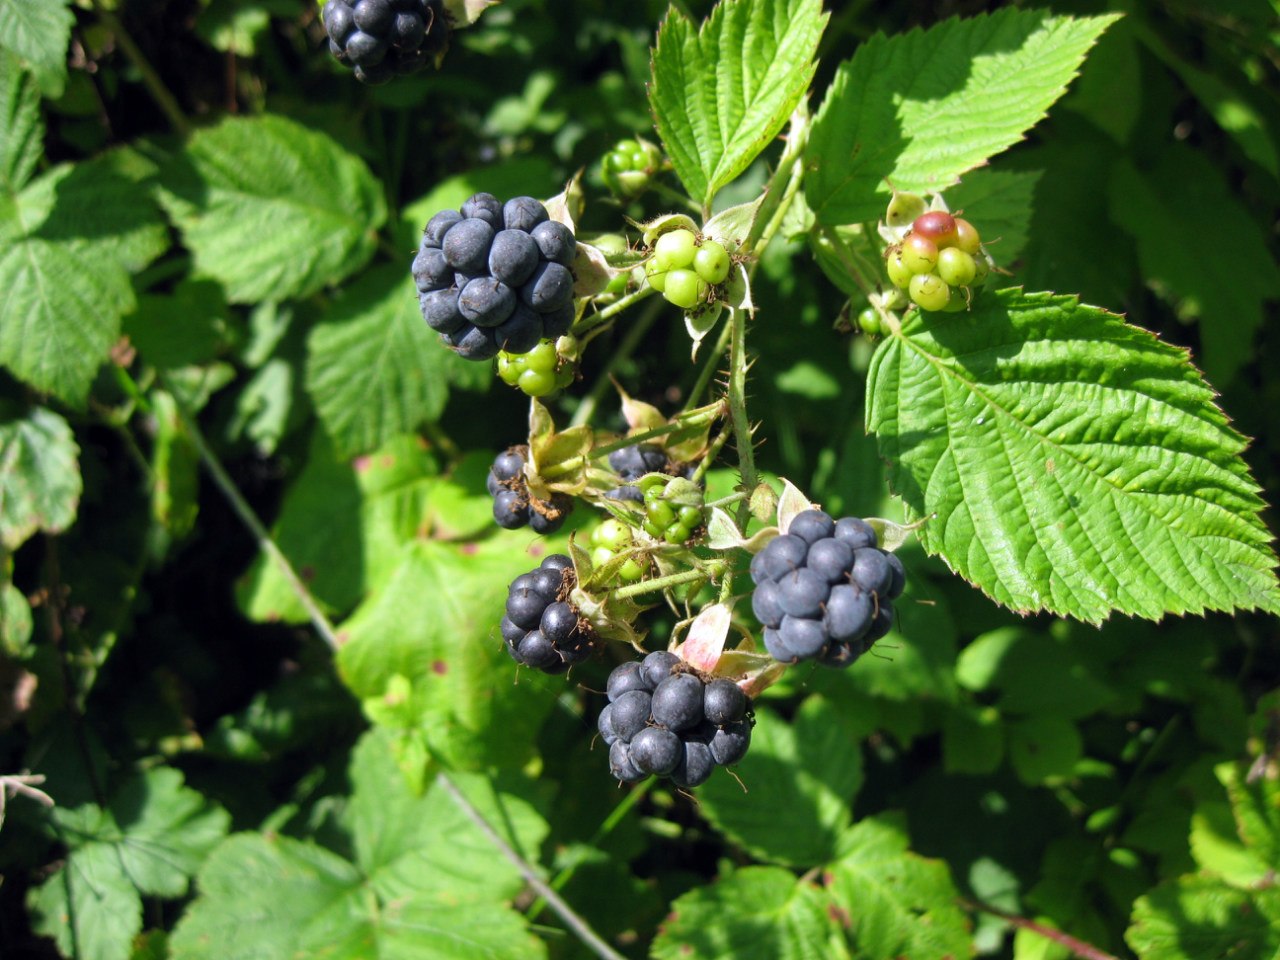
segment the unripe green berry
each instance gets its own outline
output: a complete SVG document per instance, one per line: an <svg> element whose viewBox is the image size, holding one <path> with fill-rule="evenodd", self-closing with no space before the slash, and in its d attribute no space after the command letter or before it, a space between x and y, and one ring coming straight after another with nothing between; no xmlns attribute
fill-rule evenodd
<svg viewBox="0 0 1280 960"><path fill-rule="evenodd" d="M990 264L985 254L979 254L974 256L975 268L975 275L969 285L972 287L977 287L983 285L988 277L990 272Z"/></svg>
<svg viewBox="0 0 1280 960"><path fill-rule="evenodd" d="M674 545L683 544L691 536L691 530L679 522L668 525L663 531L663 539L668 543Z"/></svg>
<svg viewBox="0 0 1280 960"><path fill-rule="evenodd" d="M702 511L695 507L689 506L679 507L678 514L679 522L690 530L696 528L702 521Z"/></svg>
<svg viewBox="0 0 1280 960"><path fill-rule="evenodd" d="M520 375L517 382L519 387L523 392L532 397L541 397L549 395L557 389L555 372L547 371L542 371L526 368Z"/></svg>
<svg viewBox="0 0 1280 960"><path fill-rule="evenodd" d="M665 528L676 521L676 513L670 504L661 500L655 500L648 504L646 509L647 519L660 528Z"/></svg>
<svg viewBox="0 0 1280 960"><path fill-rule="evenodd" d="M632 539L630 528L619 520L611 518L602 522L591 535L591 542L598 546L604 546L616 552L629 544Z"/></svg>
<svg viewBox="0 0 1280 960"><path fill-rule="evenodd" d="M692 231L685 229L678 229L664 233L656 239L654 250L654 258L667 270L686 268L692 265L696 254L696 238Z"/></svg>
<svg viewBox="0 0 1280 960"><path fill-rule="evenodd" d="M642 529L651 537L655 539L662 539L663 528L656 524L650 520L646 519L642 524Z"/></svg>
<svg viewBox="0 0 1280 960"><path fill-rule="evenodd" d="M910 297L917 305L926 310L935 311L943 309L948 303L950 296L949 286L939 276L932 274L921 274L913 277L909 289Z"/></svg>
<svg viewBox="0 0 1280 960"><path fill-rule="evenodd" d="M931 273L937 264L938 252L936 244L925 236L913 234L905 238L902 244L901 253L902 262L913 275L919 275Z"/></svg>
<svg viewBox="0 0 1280 960"><path fill-rule="evenodd" d="M859 312L857 319L857 326L864 333L870 336L878 336L882 334L883 330L879 313L872 307L868 307Z"/></svg>
<svg viewBox="0 0 1280 960"><path fill-rule="evenodd" d="M644 576L644 567L633 557L625 561L618 571L618 576L619 580L629 583L635 583L640 581Z"/></svg>
<svg viewBox="0 0 1280 960"><path fill-rule="evenodd" d="M497 369L499 377L510 386L516 386L520 375L525 369L524 357L520 356L514 356L504 353L499 353Z"/></svg>
<svg viewBox="0 0 1280 960"><path fill-rule="evenodd" d="M599 567L612 560L615 555L613 551L604 546L598 546L593 548L590 555L593 566Z"/></svg>
<svg viewBox="0 0 1280 960"><path fill-rule="evenodd" d="M691 270L685 269L674 269L668 273L663 294L668 301L680 308L688 310L694 307L707 296L709 289L708 283Z"/></svg>
<svg viewBox="0 0 1280 960"><path fill-rule="evenodd" d="M695 272L705 281L709 284L715 285L723 282L728 275L731 267L731 261L728 253L722 244L714 240L706 240L696 252L693 263Z"/></svg>
<svg viewBox="0 0 1280 960"><path fill-rule="evenodd" d="M645 264L645 274L649 284L651 287L661 293L665 291L666 282L668 275L668 270L660 265L656 257L649 259Z"/></svg>
<svg viewBox="0 0 1280 960"><path fill-rule="evenodd" d="M976 265L973 257L958 247L949 247L939 251L937 266L938 276L946 283L951 286L967 286L972 282L976 274Z"/></svg>
<svg viewBox="0 0 1280 960"><path fill-rule="evenodd" d="M891 282L897 287L905 290L909 285L913 274L903 260L901 250L895 249L887 256L886 263L888 275Z"/></svg>
<svg viewBox="0 0 1280 960"><path fill-rule="evenodd" d="M524 363L526 368L542 372L553 371L557 364L557 356L554 342L544 339L524 356Z"/></svg>

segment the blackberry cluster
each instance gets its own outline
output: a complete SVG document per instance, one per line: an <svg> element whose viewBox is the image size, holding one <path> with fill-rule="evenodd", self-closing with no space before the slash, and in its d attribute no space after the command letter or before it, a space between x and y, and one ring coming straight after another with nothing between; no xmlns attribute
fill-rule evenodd
<svg viewBox="0 0 1280 960"><path fill-rule="evenodd" d="M550 534L559 529L572 509L572 498L556 493L548 502L530 496L525 480L524 471L528 447L520 445L499 453L490 468L486 483L487 490L493 498L493 515L496 523L505 529L517 529L527 525L538 534Z"/></svg>
<svg viewBox="0 0 1280 960"><path fill-rule="evenodd" d="M573 298L574 277L569 268L576 255L576 237L568 227L550 218L544 205L531 197L518 197L503 203L489 193L476 193L457 209L438 212L428 223L412 267L423 318L459 356L469 360L488 361L501 350L511 354L529 353L544 339L556 339L569 331L575 318Z"/></svg>
<svg viewBox="0 0 1280 960"><path fill-rule="evenodd" d="M640 488L633 483L648 473L661 473L667 470L669 463L667 456L660 448L647 444L637 444L610 453L608 457L610 468L617 473L623 484L606 492L605 496L613 499L643 502L644 496Z"/></svg>
<svg viewBox="0 0 1280 960"><path fill-rule="evenodd" d="M573 585L572 561L567 555L555 554L546 557L537 568L516 578L510 585L505 614L499 624L507 651L517 663L551 674L559 674L587 658L592 651L592 635L583 626L575 609L567 600Z"/></svg>
<svg viewBox="0 0 1280 960"><path fill-rule="evenodd" d="M895 556L879 548L874 529L862 519L847 517L836 521L823 511L810 509L795 516L787 534L774 538L751 562L750 573L756 586L752 596L752 609L764 628L764 645L773 658L786 662L815 659L828 666L847 667L889 631L892 625L892 601L901 594L906 580L902 564Z"/></svg>
<svg viewBox="0 0 1280 960"><path fill-rule="evenodd" d="M609 749L610 772L621 782L636 782L649 775L666 776L683 789L699 786L710 777L715 767L734 765L746 755L751 739L751 701L733 681L726 678L705 679L687 668L674 653L659 651L648 654L643 660L624 663L612 671L607 682L608 703L598 718L598 729Z"/></svg>
<svg viewBox="0 0 1280 960"><path fill-rule="evenodd" d="M328 0L321 12L332 55L342 64L353 67L356 78L362 82L374 85L384 83L393 77L411 74L423 68L448 46L449 28L442 0Z"/></svg>
<svg viewBox="0 0 1280 960"><path fill-rule="evenodd" d="M891 283L908 293L912 301L924 310L954 312L967 309L978 288L985 284L991 265L978 232L968 221L943 211L930 211L915 218L910 231L902 241L886 250L886 267Z"/></svg>

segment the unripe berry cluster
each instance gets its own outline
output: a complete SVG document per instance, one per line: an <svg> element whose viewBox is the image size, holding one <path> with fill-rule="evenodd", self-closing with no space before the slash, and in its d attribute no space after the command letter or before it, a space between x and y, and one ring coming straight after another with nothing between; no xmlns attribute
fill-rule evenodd
<svg viewBox="0 0 1280 960"><path fill-rule="evenodd" d="M589 656L592 649L592 635L584 627L577 612L568 600L573 584L573 568L569 556L557 554L547 556L537 568L516 578L510 585L505 614L499 625L507 651L516 662L550 674L562 673Z"/></svg>
<svg viewBox="0 0 1280 960"><path fill-rule="evenodd" d="M644 531L655 539L671 544L684 544L702 524L702 511L695 506L677 506L664 499L665 487L659 484L650 487L644 491L645 518L641 525Z"/></svg>
<svg viewBox="0 0 1280 960"><path fill-rule="evenodd" d="M654 145L645 141L625 139L620 141L604 157L602 163L602 177L607 188L617 197L627 199L637 196L645 190L652 176L661 167L662 157L660 150Z"/></svg>
<svg viewBox="0 0 1280 960"><path fill-rule="evenodd" d="M544 340L525 354L502 351L498 354L497 371L500 378L509 385L517 387L528 396L545 397L569 385L573 380L573 369L569 364L557 370L559 362L554 341Z"/></svg>
<svg viewBox="0 0 1280 960"><path fill-rule="evenodd" d="M549 534L558 530L572 509L573 500L562 494L554 494L550 500L540 500L530 495L525 479L524 471L528 447L516 446L498 454L490 468L486 482L487 490L493 498L493 516L498 525L506 529L517 529L527 525L538 534Z"/></svg>
<svg viewBox="0 0 1280 960"><path fill-rule="evenodd" d="M576 255L576 237L567 226L551 219L544 205L531 197L518 197L503 203L489 193L476 193L458 209L439 212L428 221L412 270L424 319L459 356L472 360L490 360L501 350L514 354L528 353L544 339L556 339L568 332L574 322L574 277L569 268Z"/></svg>
<svg viewBox="0 0 1280 960"><path fill-rule="evenodd" d="M847 667L892 627L892 601L901 594L906 578L900 560L878 547L874 529L861 518L847 517L836 521L823 511L812 509L795 515L786 534L774 538L752 559L750 571L755 587L752 597L753 612L764 627L764 644L772 657L785 662L814 659L828 666Z"/></svg>
<svg viewBox="0 0 1280 960"><path fill-rule="evenodd" d="M442 0L328 0L321 12L332 55L342 64L353 67L356 79L368 84L381 84L398 75L406 75L420 70L445 49L448 43L449 31Z"/></svg>
<svg viewBox="0 0 1280 960"><path fill-rule="evenodd" d="M610 770L619 781L636 782L649 775L669 777L678 787L697 787L709 778L717 765L728 766L739 762L748 750L751 735L750 700L734 682L726 678L704 678L667 650L649 653L643 660L624 663L611 672L607 685L608 703L600 715L597 728L609 749Z"/></svg>
<svg viewBox="0 0 1280 960"><path fill-rule="evenodd" d="M625 523L610 517L597 526L590 535L591 557L592 563L597 567L605 564L624 551L635 541L631 530ZM644 577L645 567L639 559L630 556L622 565L615 576L619 583L637 583Z"/></svg>
<svg viewBox="0 0 1280 960"><path fill-rule="evenodd" d="M608 460L610 467L617 473L622 484L606 492L606 496L614 499L642 502L645 496L634 483L646 474L666 472L669 464L668 458L660 448L647 444L637 444L609 453Z"/></svg>
<svg viewBox="0 0 1280 960"><path fill-rule="evenodd" d="M886 267L891 282L908 293L913 302L925 310L954 312L968 308L975 290L985 282L990 270L990 261L982 246L979 233L968 221L943 211L934 210L917 216L903 241L886 249Z"/></svg>
<svg viewBox="0 0 1280 960"><path fill-rule="evenodd" d="M713 239L700 239L690 230L681 228L661 234L655 242L652 255L644 266L648 283L671 303L685 310L691 310L709 299L711 288L724 282L728 276L731 268L731 258L723 244Z"/></svg>

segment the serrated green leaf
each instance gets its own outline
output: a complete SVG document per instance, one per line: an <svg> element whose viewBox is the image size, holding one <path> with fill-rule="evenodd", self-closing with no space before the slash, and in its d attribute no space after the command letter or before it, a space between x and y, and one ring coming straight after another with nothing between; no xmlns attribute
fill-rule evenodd
<svg viewBox="0 0 1280 960"><path fill-rule="evenodd" d="M0 185L6 193L15 194L25 185L34 171L43 151L44 126L39 109L40 97L34 80L19 64L16 57L0 49L0 150Z"/></svg>
<svg viewBox="0 0 1280 960"><path fill-rule="evenodd" d="M1263 761L1254 775L1232 763L1219 765L1214 772L1227 790L1233 815L1242 841L1264 863L1273 865L1280 862L1280 782L1268 774L1267 761Z"/></svg>
<svg viewBox="0 0 1280 960"><path fill-rule="evenodd" d="M856 956L876 960L909 957L913 960L937 960L970 956L968 924L956 901L958 896L945 863L920 857L909 851L905 830L883 817L860 821L841 837L841 857L831 868L830 892L847 919L849 940L857 947Z"/></svg>
<svg viewBox="0 0 1280 960"><path fill-rule="evenodd" d="M1213 402L1213 393L1180 350L1072 298L1007 290L983 298L973 312L959 315L913 313L900 334L888 338L873 359L868 381L867 421L890 465L890 480L912 515L930 518L917 532L922 545L999 602L1019 611L1043 609L1096 623L1114 610L1155 619L1164 614L1236 609L1280 610L1269 534L1257 515L1263 504L1239 454L1245 444Z"/></svg>
<svg viewBox="0 0 1280 960"><path fill-rule="evenodd" d="M371 271L349 287L335 303L327 320L313 330L308 340L307 387L319 415L340 453L348 456L367 452L441 414L448 397L448 383L465 362L443 346L421 318L411 277L403 268L388 266Z"/></svg>
<svg viewBox="0 0 1280 960"><path fill-rule="evenodd" d="M1116 17L1069 18L1034 10L1007 9L969 19L949 19L932 28L888 38L879 33L860 46L853 58L841 65L815 118L807 153L806 198L819 222L830 225L872 221L882 214L890 194L890 181L897 190L916 192L944 190L963 174L1021 139L1065 90L1091 45Z"/></svg>
<svg viewBox="0 0 1280 960"><path fill-rule="evenodd" d="M806 699L791 725L767 708L758 708L750 752L734 770L747 788L720 772L698 790L703 813L719 831L760 859L788 865L810 867L833 859L839 834L850 823L850 802L861 786L863 775L860 747L852 732L846 729L832 704L819 696Z"/></svg>
<svg viewBox="0 0 1280 960"><path fill-rule="evenodd" d="M67 422L57 414L43 408L35 408L23 419L0 423L0 545L12 552L37 531L61 532L74 521L82 489L78 460L79 449Z"/></svg>
<svg viewBox="0 0 1280 960"><path fill-rule="evenodd" d="M1191 820L1191 830L1187 841L1197 866L1204 872L1213 874L1230 885L1244 889L1265 882L1267 875L1273 868L1272 863L1244 845L1240 839L1229 803L1214 799L1198 804Z"/></svg>
<svg viewBox="0 0 1280 960"><path fill-rule="evenodd" d="M652 946L652 956L660 960L718 960L729 956L737 960L793 960L828 955L827 946L833 928L821 892L782 868L754 866L736 870L708 886L696 888L673 901L671 911Z"/></svg>
<svg viewBox="0 0 1280 960"><path fill-rule="evenodd" d="M521 884L520 875L437 787L415 798L391 758L389 736L368 736L357 749L350 769L356 792L349 813L359 866L315 844L272 835L237 834L212 853L199 876L200 896L187 911L170 941L173 960L294 960L300 956L338 960L453 960L458 957L503 960L545 956L545 948L528 933L522 918L504 903ZM546 826L521 800L503 793L482 808L486 816L519 850L537 850ZM484 788L468 781L468 793L474 797ZM505 823L493 803L511 814Z"/></svg>
<svg viewBox="0 0 1280 960"><path fill-rule="evenodd" d="M1163 884L1136 901L1125 939L1141 960L1273 960L1280 951L1280 892L1274 888L1253 892L1232 888L1216 878L1201 876L1185 876L1176 881Z"/></svg>
<svg viewBox="0 0 1280 960"><path fill-rule="evenodd" d="M287 492L278 518L272 530L272 538L289 561L322 609L346 613L357 603L365 591L360 519L361 495L351 464L338 460L324 431L317 430L313 435L304 465ZM304 623L310 616L287 579L270 559L260 552L237 588L237 602L249 619L271 622Z"/></svg>
<svg viewBox="0 0 1280 960"><path fill-rule="evenodd" d="M104 844L90 844L69 857L65 866L29 895L28 905L33 915L33 930L54 939L64 956L95 960L127 960L132 939L142 928L141 901L137 891L122 872L112 846Z"/></svg>
<svg viewBox="0 0 1280 960"><path fill-rule="evenodd" d="M167 236L161 217L142 187L132 179L129 158L120 150L93 160L52 169L28 185L0 215L0 284L7 292L0 304L0 359L17 377L74 405L82 404L93 376L119 333L121 316L135 305L128 272L141 268L166 248Z"/></svg>
<svg viewBox="0 0 1280 960"><path fill-rule="evenodd" d="M67 8L71 0L0 0L0 45L26 62L32 70L44 94L55 98L62 94L67 76L66 60L68 44L75 16Z"/></svg>
<svg viewBox="0 0 1280 960"><path fill-rule="evenodd" d="M425 792L415 794L397 765L390 746L394 737L389 731L376 731L364 737L351 758L350 775L356 789L345 814L353 836L356 862L381 896L390 900L405 898L433 901L438 907L468 903L509 901L520 893L526 882L518 868L505 858L438 783L430 784ZM529 862L536 862L549 828L545 820L520 793L532 793L530 780L516 777L507 788L486 774L449 773L450 780L513 849Z"/></svg>
<svg viewBox="0 0 1280 960"><path fill-rule="evenodd" d="M306 297L362 268L375 248L375 231L386 219L386 207L379 186L363 161L343 149L332 138L279 116L267 115L250 118L230 118L199 132L161 169L161 200L183 233L184 241L194 254L197 272L224 284L229 300L238 303Z"/></svg>
<svg viewBox="0 0 1280 960"><path fill-rule="evenodd" d="M65 866L32 893L29 902L36 916L36 930L54 938L65 955L97 960L125 960L130 954L132 937L141 929L141 894L171 898L185 895L191 877L212 848L224 837L230 820L227 813L184 785L181 773L176 769L161 766L126 781L105 812L93 805L77 808L55 808L54 817L61 837L70 849Z"/></svg>
<svg viewBox="0 0 1280 960"><path fill-rule="evenodd" d="M675 170L691 196L708 210L717 191L740 175L778 133L806 91L816 68L815 54L827 17L817 0L721 0L700 29L673 8L659 29L652 60L650 103L658 131Z"/></svg>
<svg viewBox="0 0 1280 960"><path fill-rule="evenodd" d="M525 551L529 535L502 534L480 544L457 546L431 541L412 542L401 552L399 565L382 588L370 596L339 629L343 644L337 662L345 683L362 699L384 696L394 675L408 677L414 689L410 710L435 755L451 764L509 763L529 755L533 738L560 685L541 684L530 672L516 676L498 631L509 581L538 564Z"/></svg>
<svg viewBox="0 0 1280 960"><path fill-rule="evenodd" d="M1148 284L1175 302L1181 319L1197 321L1203 346L1201 362L1210 378L1221 388L1254 357L1253 338L1263 322L1263 306L1280 288L1280 268L1268 252L1266 235L1226 181L1216 164L1184 144L1172 143L1140 171L1124 160L1114 167L1109 187L1110 207L1115 221L1134 238L1141 268ZM1208 233L1218 238L1213 244L1202 241Z"/></svg>

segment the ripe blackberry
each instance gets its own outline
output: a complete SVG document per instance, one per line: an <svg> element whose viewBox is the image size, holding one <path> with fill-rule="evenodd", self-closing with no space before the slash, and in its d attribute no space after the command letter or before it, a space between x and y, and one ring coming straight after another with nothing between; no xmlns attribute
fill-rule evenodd
<svg viewBox="0 0 1280 960"><path fill-rule="evenodd" d="M553 340L569 332L576 316L573 298L575 278L569 267L577 253L575 235L564 225L551 220L544 205L531 197L517 197L504 203L484 192L473 195L456 210L439 211L427 224L412 269L423 318L460 357L483 362L499 353L526 354L544 340Z"/></svg>
<svg viewBox="0 0 1280 960"><path fill-rule="evenodd" d="M442 0L328 0L322 11L322 18L329 40L330 53L342 64L353 68L357 80L372 85L384 83L393 77L411 74L423 68L446 50L450 31Z"/></svg>
<svg viewBox="0 0 1280 960"><path fill-rule="evenodd" d="M499 453L491 466L486 482L487 491L493 498L493 515L496 523L505 529L517 529L527 525L538 534L551 534L560 528L572 509L573 503L570 497L557 493L549 500L539 500L529 494L524 473L528 448L520 445Z"/></svg>
<svg viewBox="0 0 1280 960"><path fill-rule="evenodd" d="M680 787L693 788L708 780L716 765L727 766L739 762L748 750L751 731L751 701L733 681L726 678L708 678L682 665L683 661L668 651L656 651L641 660L625 663L612 670L607 683L609 702L599 716L598 729L609 749L610 770L619 781L635 782L649 775L669 777Z"/></svg>
<svg viewBox="0 0 1280 960"><path fill-rule="evenodd" d="M546 557L538 568L518 577L510 584L505 614L499 625L507 651L516 662L550 674L562 673L589 656L592 649L592 634L586 629L568 598L573 586L573 565L568 556L557 554Z"/></svg>
<svg viewBox="0 0 1280 960"><path fill-rule="evenodd" d="M836 521L823 511L810 509L795 516L787 533L774 539L752 559L750 574L756 586L752 596L752 610L762 625L765 648L775 659L786 662L815 659L829 666L846 667L890 631L892 624L892 601L901 594L906 580L902 564L894 555L879 548L874 529L862 519L849 517Z"/></svg>

